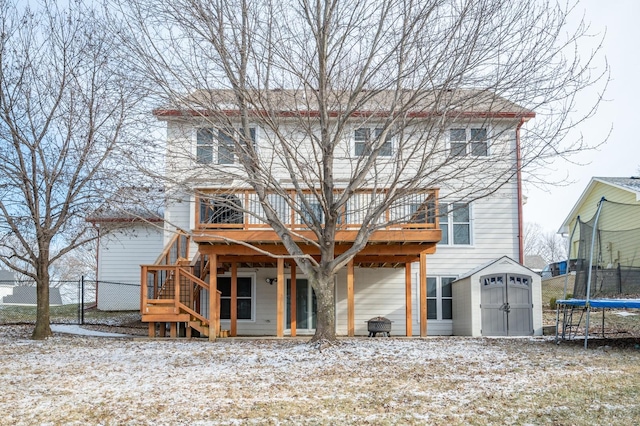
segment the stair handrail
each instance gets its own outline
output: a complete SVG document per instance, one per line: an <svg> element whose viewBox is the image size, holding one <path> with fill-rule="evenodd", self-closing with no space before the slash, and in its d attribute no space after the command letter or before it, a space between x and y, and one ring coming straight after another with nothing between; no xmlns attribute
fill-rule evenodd
<svg viewBox="0 0 640 426"><path fill-rule="evenodd" d="M190 234L182 230L178 229L175 233L171 239L165 246L165 247L154 263L154 265L171 265L170 258L171 250L175 247L177 255L176 256L176 260L182 257L187 258L189 257L189 248L191 240ZM184 242L185 246L184 248L185 254L184 256L181 256L182 243L181 238L185 237L186 241Z"/></svg>
<svg viewBox="0 0 640 426"><path fill-rule="evenodd" d="M176 288L175 296L176 305L175 305L178 310L182 310L190 314L199 320L204 324L208 324L210 331L217 335L219 328L219 317L218 312L209 312L209 319L207 319L190 307L183 304L180 300L180 275L184 276L197 286L201 287L209 292L209 297L215 297L216 301L215 305L219 308L219 302L221 294L221 291L216 289L216 295L212 294L210 285L190 272L189 270L182 266L176 266L176 278L175 282ZM194 303L192 299L190 303Z"/></svg>

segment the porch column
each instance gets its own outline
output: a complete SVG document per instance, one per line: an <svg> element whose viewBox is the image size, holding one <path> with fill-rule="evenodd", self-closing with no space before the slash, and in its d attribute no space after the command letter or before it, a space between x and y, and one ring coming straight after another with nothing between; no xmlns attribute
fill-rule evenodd
<svg viewBox="0 0 640 426"><path fill-rule="evenodd" d="M426 299L427 290L426 267L427 267L426 260L426 253L420 253L420 290L419 294L420 300L420 337L427 337L427 297Z"/></svg>
<svg viewBox="0 0 640 426"><path fill-rule="evenodd" d="M235 337L237 334L237 263L232 261L231 268L231 302L230 311L230 335Z"/></svg>
<svg viewBox="0 0 640 426"><path fill-rule="evenodd" d="M411 338L412 334L412 285L411 281L412 277L411 272L411 263L405 263L405 288L406 310L406 336Z"/></svg>
<svg viewBox="0 0 640 426"><path fill-rule="evenodd" d="M285 289L284 280L284 258L277 258L277 306L276 333L277 337L284 337L284 287Z"/></svg>
<svg viewBox="0 0 640 426"><path fill-rule="evenodd" d="M295 337L297 334L297 306L296 301L297 293L297 276L296 263L291 261L291 274L290 281L291 283L289 292L290 306L290 325L291 337Z"/></svg>
<svg viewBox="0 0 640 426"><path fill-rule="evenodd" d="M347 330L349 338L355 336L355 314L354 291L354 263L353 259L349 261L347 268Z"/></svg>
<svg viewBox="0 0 640 426"><path fill-rule="evenodd" d="M209 341L215 341L218 333L217 326L218 328L218 322L216 319L218 310L216 305L217 285L217 255L213 253L210 257L209 301Z"/></svg>

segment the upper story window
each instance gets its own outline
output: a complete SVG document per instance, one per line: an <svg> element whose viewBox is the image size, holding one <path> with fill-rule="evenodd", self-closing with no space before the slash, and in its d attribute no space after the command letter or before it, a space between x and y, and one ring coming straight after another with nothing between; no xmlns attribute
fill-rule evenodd
<svg viewBox="0 0 640 426"><path fill-rule="evenodd" d="M235 152L234 137L241 141L244 137L244 131L242 128L238 129L223 129L199 128L197 131L197 145L196 154L197 162L203 164L235 164ZM249 135L254 149L256 142L256 128L249 128Z"/></svg>
<svg viewBox="0 0 640 426"><path fill-rule="evenodd" d="M442 238L439 244L454 245L471 245L471 222L470 205L463 203L443 203L442 201L439 205L440 209L440 217L439 221L442 234Z"/></svg>
<svg viewBox="0 0 640 426"><path fill-rule="evenodd" d="M383 128L357 128L354 132L354 155L360 157L371 153L371 144L376 142L376 141L383 132ZM381 147L378 156L391 156L393 148L391 134L387 133L385 140Z"/></svg>
<svg viewBox="0 0 640 426"><path fill-rule="evenodd" d="M213 129L203 128L197 129L197 150L196 154L198 163L209 164L213 162L213 154L214 150L213 137Z"/></svg>
<svg viewBox="0 0 640 426"><path fill-rule="evenodd" d="M488 156L488 151L487 128L457 128L455 129L450 129L449 139L450 145L450 156L464 156L468 155L475 156Z"/></svg>

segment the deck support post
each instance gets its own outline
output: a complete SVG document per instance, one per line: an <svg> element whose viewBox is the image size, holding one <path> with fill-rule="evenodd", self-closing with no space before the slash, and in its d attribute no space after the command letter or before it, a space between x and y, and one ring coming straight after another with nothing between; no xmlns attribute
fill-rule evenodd
<svg viewBox="0 0 640 426"><path fill-rule="evenodd" d="M355 313L354 290L354 263L353 259L348 262L347 271L347 335L352 338L355 334Z"/></svg>
<svg viewBox="0 0 640 426"><path fill-rule="evenodd" d="M295 260L291 262L290 287L289 291L290 307L290 311L289 315L290 319L290 333L291 337L297 337L297 273Z"/></svg>
<svg viewBox="0 0 640 426"><path fill-rule="evenodd" d="M405 295L406 305L405 309L406 323L406 336L411 338L412 334L412 284L411 263L405 263Z"/></svg>
<svg viewBox="0 0 640 426"><path fill-rule="evenodd" d="M427 287L426 270L427 266L426 257L426 253L420 253L420 270L419 274L420 278L420 334L421 337L427 337Z"/></svg>
<svg viewBox="0 0 640 426"><path fill-rule="evenodd" d="M209 341L215 341L218 334L216 317L217 315L216 297L217 293L217 255L213 253L210 257L210 265L209 300Z"/></svg>
<svg viewBox="0 0 640 426"><path fill-rule="evenodd" d="M231 302L230 311L230 335L234 337L237 335L237 263L232 261L231 268Z"/></svg>
<svg viewBox="0 0 640 426"><path fill-rule="evenodd" d="M356 332L356 314L355 291L355 273L354 262L352 258L347 265L347 336L351 337L355 336Z"/></svg>
<svg viewBox="0 0 640 426"><path fill-rule="evenodd" d="M284 258L277 258L277 310L276 329L276 333L277 337L284 337L284 279Z"/></svg>

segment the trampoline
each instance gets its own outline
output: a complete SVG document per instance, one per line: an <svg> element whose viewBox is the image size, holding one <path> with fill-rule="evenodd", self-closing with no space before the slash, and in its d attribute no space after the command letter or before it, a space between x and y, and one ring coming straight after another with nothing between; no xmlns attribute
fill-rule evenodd
<svg viewBox="0 0 640 426"><path fill-rule="evenodd" d="M566 305L580 307L585 307L588 303L591 308L605 308L616 309L631 308L640 309L640 299L592 299L588 301L585 299L570 299L566 300L558 300L556 303L560 305Z"/></svg>
<svg viewBox="0 0 640 426"><path fill-rule="evenodd" d="M603 196L598 203L596 214L590 219L584 222L578 215L569 239L568 267L572 258L570 249L577 247L577 252L574 256L575 281L572 296L567 296L569 267L565 279L564 298L557 301L556 324L556 342L560 336L564 340L568 331L569 338L576 335L583 317L585 317L584 334L584 346L587 347L591 309L603 309L602 324L604 337L604 310L609 309L640 309L640 267L640 204L625 204L608 201ZM574 321L575 312L579 313L579 320Z"/></svg>

